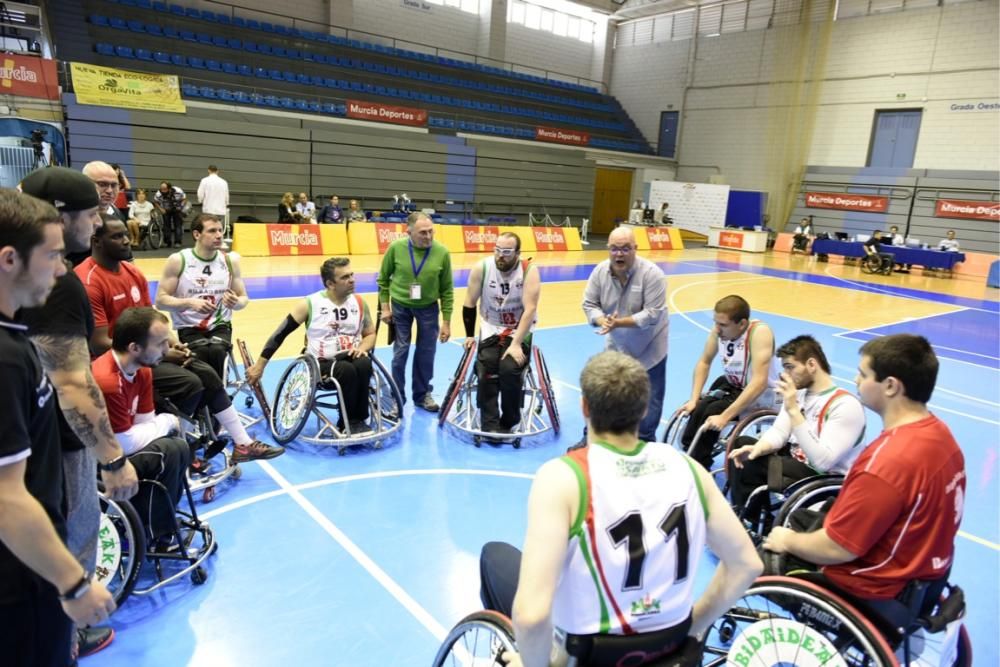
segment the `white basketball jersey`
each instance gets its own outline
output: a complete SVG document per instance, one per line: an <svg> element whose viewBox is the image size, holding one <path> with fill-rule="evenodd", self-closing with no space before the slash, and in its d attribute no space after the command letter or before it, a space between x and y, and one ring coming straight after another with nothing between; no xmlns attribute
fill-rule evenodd
<svg viewBox="0 0 1000 667"><path fill-rule="evenodd" d="M338 352L355 349L360 344L364 327L364 307L361 297L355 294L350 297L341 305L334 304L330 299L325 289L308 296L307 337L307 351L318 359L332 359Z"/></svg>
<svg viewBox="0 0 1000 667"><path fill-rule="evenodd" d="M519 262L509 273L503 274L498 270L494 261L486 258L483 262L483 276L479 311L481 316L480 341L494 335L509 336L516 330L524 310L523 297L525 276L530 267L530 262L526 261Z"/></svg>
<svg viewBox="0 0 1000 667"><path fill-rule="evenodd" d="M732 341L718 340L718 352L721 358L726 378L733 386L744 388L749 380L752 367L751 350L751 339L754 331L762 323L757 320L752 320L747 329L741 336ZM780 359L773 355L768 372L767 386L770 391L776 387L781 371ZM773 395L773 391L764 393ZM758 404L762 403L758 399Z"/></svg>
<svg viewBox="0 0 1000 667"><path fill-rule="evenodd" d="M705 543L707 508L692 463L685 455L663 443L647 443L630 455L598 443L571 452L563 458L578 476L582 496L582 510L570 532L570 544L555 597L552 617L555 627L574 634L630 634L663 629L681 623L690 615L693 603L693 587Z"/></svg>
<svg viewBox="0 0 1000 667"><path fill-rule="evenodd" d="M856 397L848 391L834 387L822 393L810 395L804 390L799 391L798 402L804 418L809 425L810 430L818 436L822 435L824 423L833 403L838 400L859 401ZM836 466L827 472L845 474L863 449L858 447L864 440L864 428L847 456L837 461ZM798 444L793 433L789 439L791 456L802 463L811 465L805 452Z"/></svg>
<svg viewBox="0 0 1000 667"><path fill-rule="evenodd" d="M206 260L198 257L192 249L182 249L180 253L182 263L175 298L199 298L210 301L216 308L208 314L200 313L192 309L173 310L172 317L175 329L194 328L210 330L222 324L230 323L232 318L232 310L224 306L222 302L223 295L232 285L232 271L230 259L226 253L218 250L212 259Z"/></svg>

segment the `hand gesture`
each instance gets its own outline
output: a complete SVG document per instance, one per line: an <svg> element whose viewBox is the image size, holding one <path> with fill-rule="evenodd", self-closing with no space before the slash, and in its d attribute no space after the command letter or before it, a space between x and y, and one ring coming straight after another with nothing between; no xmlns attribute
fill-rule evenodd
<svg viewBox="0 0 1000 667"><path fill-rule="evenodd" d="M116 607L114 600L103 584L94 579L91 583L89 590L78 599L61 602L64 611L74 622L78 626L82 627L99 624L106 620Z"/></svg>
<svg viewBox="0 0 1000 667"><path fill-rule="evenodd" d="M224 292L222 299L222 304L227 308L233 309L239 302L239 297L233 290L229 289Z"/></svg>
<svg viewBox="0 0 1000 667"><path fill-rule="evenodd" d="M100 475L106 495L113 500L127 500L133 497L138 491L138 481L137 474L131 462L126 459L124 466L116 471L109 471L101 470Z"/></svg>
<svg viewBox="0 0 1000 667"><path fill-rule="evenodd" d="M246 381L251 386L256 385L260 382L264 369L259 358L253 365L246 369Z"/></svg>
<svg viewBox="0 0 1000 667"><path fill-rule="evenodd" d="M520 344L517 345L511 344L504 353L501 358L501 360L505 357L509 356L514 359L518 366L523 366L526 360L526 356Z"/></svg>
<svg viewBox="0 0 1000 667"><path fill-rule="evenodd" d="M195 297L186 300L189 309L202 314L211 314L215 309L215 304L206 299Z"/></svg>
<svg viewBox="0 0 1000 667"><path fill-rule="evenodd" d="M703 424L704 430L720 431L725 427L729 420L719 415L714 415L707 417Z"/></svg>

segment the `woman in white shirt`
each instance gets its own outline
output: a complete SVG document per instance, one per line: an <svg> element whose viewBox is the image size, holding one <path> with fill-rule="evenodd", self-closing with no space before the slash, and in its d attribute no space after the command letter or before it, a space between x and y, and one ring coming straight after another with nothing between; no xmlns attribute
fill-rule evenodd
<svg viewBox="0 0 1000 667"><path fill-rule="evenodd" d="M140 242L141 238L140 230L148 225L151 220L151 215L154 208L153 204L147 200L146 191L140 188L136 195L136 199L130 203L128 211L128 218L127 225L132 246L138 246Z"/></svg>

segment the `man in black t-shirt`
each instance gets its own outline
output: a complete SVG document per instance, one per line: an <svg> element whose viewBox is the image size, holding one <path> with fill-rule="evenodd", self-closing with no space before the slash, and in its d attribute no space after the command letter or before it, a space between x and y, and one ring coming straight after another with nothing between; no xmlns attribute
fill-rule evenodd
<svg viewBox="0 0 1000 667"><path fill-rule="evenodd" d="M100 511L94 471L99 463L106 494L115 499L129 499L137 492L139 479L114 436L103 397L91 373L89 341L94 328L94 320L86 290L74 272L70 270L61 275L44 306L22 310L20 317L37 349L46 372L58 395L59 429L64 455L63 459L67 499L67 546L85 568L91 569L95 564ZM58 167L49 167L32 172L21 182L22 191L56 205L63 228L66 251L79 257L89 254L90 240L96 226L100 223L98 193L91 179L76 171ZM114 635L110 628L95 628L80 634L80 654L87 655L108 644Z"/></svg>
<svg viewBox="0 0 1000 667"><path fill-rule="evenodd" d="M63 242L58 211L46 203L11 190L0 190L0 378L0 434L0 566L0 643L4 666L63 667L69 664L72 621L80 625L103 622L115 607L112 597L99 582L91 582L91 574L76 561L63 542L66 533L61 452L56 413L55 393L26 334L26 327L13 320L19 308L42 305L58 278L67 271L62 261Z"/></svg>

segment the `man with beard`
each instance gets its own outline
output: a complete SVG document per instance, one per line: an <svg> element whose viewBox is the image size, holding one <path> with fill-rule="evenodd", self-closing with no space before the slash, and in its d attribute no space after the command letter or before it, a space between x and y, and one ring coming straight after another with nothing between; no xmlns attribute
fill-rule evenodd
<svg viewBox="0 0 1000 667"><path fill-rule="evenodd" d="M597 328L596 333L606 337L605 349L622 352L636 359L647 371L651 387L649 402L639 428L639 439L649 442L656 440L656 429L659 423L665 391L668 344L668 314L666 304L666 279L661 269L653 262L637 256L635 236L630 228L619 227L611 233L608 240L609 259L598 264L590 275L584 294L583 309L589 323Z"/></svg>
<svg viewBox="0 0 1000 667"><path fill-rule="evenodd" d="M244 309L249 301L240 270L239 255L222 251L223 241L223 224L218 215L203 213L194 218L191 229L195 243L193 248L174 253L168 259L157 290L156 305L161 309L171 311L174 325L181 342L193 347L194 354L211 366L220 377L224 377L224 365L231 346L233 311Z"/></svg>
<svg viewBox="0 0 1000 667"><path fill-rule="evenodd" d="M125 457L111 429L104 400L91 373L88 343L94 330L94 319L86 292L76 274L71 270L60 276L44 306L21 310L21 321L28 326L28 334L35 346L47 375L55 388L60 410L59 427L64 457L63 462L66 481L67 527L67 547L88 571L95 563L100 512L94 468L99 467L106 494L117 501L134 496L138 483L135 470ZM98 194L92 181L83 174L60 166L33 171L21 183L21 191L54 204L60 214L67 256L85 257L89 252L91 237L100 223ZM78 633L80 655L89 655L109 644L115 634L110 628L86 628ZM112 170L111 180L118 184Z"/></svg>
<svg viewBox="0 0 1000 667"><path fill-rule="evenodd" d="M407 218L408 238L393 241L386 250L377 280L382 321L394 327L395 334L392 368L393 378L405 402L405 373L414 321L417 329L412 375L412 396L416 407L431 412L438 412L439 408L432 395L432 384L436 348L435 339L446 343L451 336L450 321L454 300L450 253L444 245L434 241L434 224L427 214L414 212ZM442 321L439 327L439 302Z"/></svg>
<svg viewBox="0 0 1000 667"><path fill-rule="evenodd" d="M176 435L180 433L180 423L175 415L154 413L152 367L158 365L169 347L170 331L167 317L152 307L127 308L118 318L111 348L92 363L94 376L104 396L114 431L126 454L136 469L140 479L158 483L140 485L139 491L130 501L137 510L149 536L153 538L153 549L167 551L176 546L172 542L175 525L175 509L183 492L186 470L191 461L190 446Z"/></svg>
<svg viewBox="0 0 1000 667"><path fill-rule="evenodd" d="M128 234L124 223L110 219L94 233L93 255L75 269L85 287L93 309L96 324L90 346L97 356L111 349L115 323L122 312L129 307L152 305L147 280L139 270L124 260L128 252ZM204 405L233 439L233 458L235 462L273 458L283 453L284 448L271 446L250 438L227 394L220 376L206 363L192 356L190 350L172 335L171 348L153 371L155 389L161 397L171 400L184 415L192 415Z"/></svg>
<svg viewBox="0 0 1000 667"><path fill-rule="evenodd" d="M247 381L252 385L258 383L268 362L277 351L286 337L306 321L306 342L308 352L318 360L321 379L335 378L340 386L346 414L351 434L368 431L369 387L372 371L372 363L368 354L375 346L375 328L368 308L359 295L355 294L355 279L348 257L335 257L325 261L321 268L321 277L325 289L308 296L297 304L269 339L255 362L247 371ZM340 414L339 428L343 428L344 414Z"/></svg>
<svg viewBox="0 0 1000 667"><path fill-rule="evenodd" d="M776 390L784 402L774 423L757 441L746 435L737 439L728 460L731 497L734 507L743 507L754 488L769 483L769 469L773 464L780 472L781 488L801 479L824 473L845 474L860 452L865 430L865 413L858 399L848 391L838 388L830 376L831 369L824 353L818 342L809 335L797 336L779 348L776 354L785 370L779 377Z"/></svg>
<svg viewBox="0 0 1000 667"><path fill-rule="evenodd" d="M724 426L749 408L777 408L774 391L781 369L774 354L774 335L769 326L758 320L750 320L750 305L739 295L729 295L718 301L714 308L714 327L709 333L702 355L695 367L690 400L680 409L691 416L680 439L686 451L700 427L704 425L704 430L692 450L692 457L707 469L711 469L713 443ZM721 359L725 373L715 380L706 396L701 396L713 359L717 354Z"/></svg>
<svg viewBox="0 0 1000 667"><path fill-rule="evenodd" d="M17 310L41 306L67 269L61 258L64 249L61 226L67 222L53 206L12 190L1 190L0 195L0 378L0 433L4 433L0 443L0 640L3 644L4 664L16 667L64 667L71 662L73 623L80 625L103 622L116 606L111 596L101 583L90 581L96 557L93 552L86 566L67 547L62 451L53 390L40 359L26 335L26 327L14 320ZM89 180L85 190L73 190L83 197L59 202L72 207L97 201ZM94 468L88 470L93 485Z"/></svg>
<svg viewBox="0 0 1000 667"><path fill-rule="evenodd" d="M477 402L481 415L481 430L508 434L520 423L521 389L521 371L527 361L531 348L531 335L536 319L541 283L538 270L531 265L530 260L520 261L520 239L515 233L504 232L497 238L493 260L485 259L471 268L463 311L463 318L466 334L465 348L470 349L475 342L476 303L482 316L477 357L477 371L478 379ZM502 415L496 403L499 392Z"/></svg>

